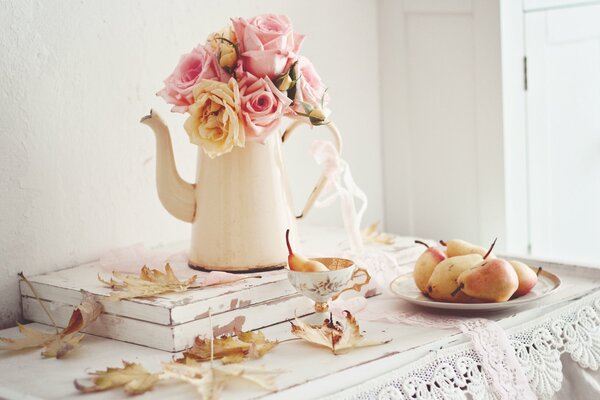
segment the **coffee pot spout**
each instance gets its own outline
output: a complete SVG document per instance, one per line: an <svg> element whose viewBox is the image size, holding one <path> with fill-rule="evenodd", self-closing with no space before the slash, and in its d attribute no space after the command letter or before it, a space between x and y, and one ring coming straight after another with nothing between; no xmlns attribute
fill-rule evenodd
<svg viewBox="0 0 600 400"><path fill-rule="evenodd" d="M159 198L162 204L169 213L175 217L181 220L189 223L193 222L196 208L195 191L195 186L187 182L181 178L177 171L175 163L169 129L158 114L152 109L148 115L143 117L140 121L143 124L148 126L154 131L156 138L156 152L157 156L156 169L156 181Z"/></svg>

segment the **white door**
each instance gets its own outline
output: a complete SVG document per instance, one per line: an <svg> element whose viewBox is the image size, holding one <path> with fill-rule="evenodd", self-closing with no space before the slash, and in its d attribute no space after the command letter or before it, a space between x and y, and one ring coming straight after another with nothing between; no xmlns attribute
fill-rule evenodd
<svg viewBox="0 0 600 400"><path fill-rule="evenodd" d="M564 259L585 261L600 265L600 3L570 7L562 7L532 11L525 13L526 63L527 69L527 110L529 185L530 242L532 255Z"/></svg>

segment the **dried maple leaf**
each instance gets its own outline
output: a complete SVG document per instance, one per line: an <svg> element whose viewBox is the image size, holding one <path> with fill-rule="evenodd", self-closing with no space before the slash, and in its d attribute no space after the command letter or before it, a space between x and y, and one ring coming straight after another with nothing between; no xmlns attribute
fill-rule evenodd
<svg viewBox="0 0 600 400"><path fill-rule="evenodd" d="M214 339L214 352L213 359L220 359L226 357L236 357L240 356L243 358L245 354L249 351L250 345L247 343L241 341L232 336L223 336ZM183 352L184 357L200 361L206 361L211 359L211 340L197 336L192 347Z"/></svg>
<svg viewBox="0 0 600 400"><path fill-rule="evenodd" d="M275 382L277 378L283 371L281 370L277 370L269 369L263 366L254 366L235 364L230 364L217 367L214 368L218 375L222 375L228 378L234 377L246 380L252 382L265 389L273 391L278 390Z"/></svg>
<svg viewBox="0 0 600 400"><path fill-rule="evenodd" d="M160 374L150 373L140 364L123 361L123 367L110 367L103 371L97 371L90 373L92 385L84 385L75 379L74 384L79 392L88 393L103 391L123 386L126 393L132 395L141 394L153 389L155 385L160 379Z"/></svg>
<svg viewBox="0 0 600 400"><path fill-rule="evenodd" d="M391 234L378 231L379 222L376 222L372 224L363 229L362 234L363 237L367 242L383 244L387 245L391 245L395 243L395 236Z"/></svg>
<svg viewBox="0 0 600 400"><path fill-rule="evenodd" d="M38 348L43 347L42 356L48 358L53 357L58 359L62 358L70 351L79 346L79 343L84 336L75 332L66 335L62 332L56 332L52 333L40 331L30 328L25 325L18 324L18 329L23 336L16 339L4 338L0 338L0 342L6 343L0 350L20 350L30 348Z"/></svg>
<svg viewBox="0 0 600 400"><path fill-rule="evenodd" d="M167 262L164 272L144 266L141 270L139 276L114 272L109 282L98 276L99 280L106 285L117 290L112 292L108 300L112 301L116 301L124 299L150 297L166 293L179 292L183 292L189 289L199 288L229 283L250 278L247 276L214 271L208 274L204 281L200 283L196 282L198 276L195 275L183 281L179 280L174 273L171 266Z"/></svg>
<svg viewBox="0 0 600 400"><path fill-rule="evenodd" d="M0 338L0 342L6 344L0 348L1 350L19 350L31 348L45 347L49 343L56 339L58 335L56 332L52 333L39 331L28 327L24 325L17 323L19 331L22 335L22 337L16 339L8 338Z"/></svg>
<svg viewBox="0 0 600 400"><path fill-rule="evenodd" d="M208 363L200 363L196 360L187 356L164 363L162 372L158 374L150 373L141 365L123 361L124 368L109 368L105 371L97 371L93 373L92 385L83 385L76 380L74 384L79 391L86 393L101 391L123 386L128 394L140 394L152 389L158 380L165 379L176 379L194 385L204 400L215 399L232 379L243 379L269 390L276 390L275 380L282 371L278 370L270 370L264 367L251 367L239 365L222 365L214 368L215 350L231 347L237 349L240 343L244 343L247 350L254 345L272 348L277 343L266 340L262 332L254 333L239 333L242 339L236 337L237 345L232 347L231 342L232 337L221 338L219 343L211 336L208 341L202 339L201 345L198 350L202 352L208 351ZM210 332L213 333L211 311L209 307ZM255 349L258 355L269 350L261 349ZM238 349L232 354L238 354ZM209 347L204 347L207 342Z"/></svg>
<svg viewBox="0 0 600 400"><path fill-rule="evenodd" d="M163 373L162 378L171 378L180 380L194 385L204 400L214 399L218 397L228 382L234 379L243 379L258 385L268 390L276 390L275 380L282 371L278 370L271 370L264 367L251 367L243 365L225 365L214 367L209 363L200 364L195 360L186 357L185 359L163 364Z"/></svg>
<svg viewBox="0 0 600 400"><path fill-rule="evenodd" d="M339 322L333 322L332 318L325 319L322 325L317 325L307 324L296 318L295 323L291 323L291 332L298 337L312 343L329 348L335 354L355 348L371 346L387 343L383 341L365 341L363 336L361 335L359 326L350 312L344 311L345 321L345 327Z"/></svg>
<svg viewBox="0 0 600 400"><path fill-rule="evenodd" d="M257 359L261 357L277 345L277 341L271 341L267 340L262 332L237 332L235 336L222 336L213 340L213 359L222 359L224 364L240 362L247 358ZM211 359L211 340L197 336L194 341L194 345L183 353L184 357L194 359L198 361L206 361Z"/></svg>
<svg viewBox="0 0 600 400"><path fill-rule="evenodd" d="M25 325L18 324L18 328L23 337L14 339L6 338L0 338L0 342L6 345L0 346L0 350L18 350L43 347L42 356L45 357L63 358L68 352L78 347L81 340L85 335L77 333L86 327L96 319L100 314L102 310L102 306L97 300L95 296L82 290L83 298L81 303L74 311L66 328L60 332L57 327L54 333L40 331L29 327Z"/></svg>
<svg viewBox="0 0 600 400"><path fill-rule="evenodd" d="M278 341L271 341L267 339L262 331L255 331L251 332L236 332L236 336L243 342L250 344L250 348L248 354L248 358L256 359L260 358L273 349L278 343Z"/></svg>

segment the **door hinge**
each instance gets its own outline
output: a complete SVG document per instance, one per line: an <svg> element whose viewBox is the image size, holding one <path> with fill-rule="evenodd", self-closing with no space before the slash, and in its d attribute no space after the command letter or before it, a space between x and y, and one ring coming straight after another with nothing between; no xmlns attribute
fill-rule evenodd
<svg viewBox="0 0 600 400"><path fill-rule="evenodd" d="M528 89L528 73L527 62L527 58L526 55L523 59L523 68L524 90L527 91Z"/></svg>

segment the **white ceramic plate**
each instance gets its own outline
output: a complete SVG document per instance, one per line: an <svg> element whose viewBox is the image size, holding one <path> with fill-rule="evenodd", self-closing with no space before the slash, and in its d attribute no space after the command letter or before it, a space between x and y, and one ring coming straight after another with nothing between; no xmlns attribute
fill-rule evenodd
<svg viewBox="0 0 600 400"><path fill-rule="evenodd" d="M538 300L548 295L556 290L561 284L560 278L556 275L543 269L538 277L538 281L535 287L527 294L521 297L504 302L492 303L453 303L436 301L425 296L420 291L415 285L412 272L407 274L401 275L391 282L390 288L393 293L402 299L416 305L433 308L442 309L465 310L497 310L504 309L521 305Z"/></svg>

